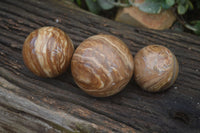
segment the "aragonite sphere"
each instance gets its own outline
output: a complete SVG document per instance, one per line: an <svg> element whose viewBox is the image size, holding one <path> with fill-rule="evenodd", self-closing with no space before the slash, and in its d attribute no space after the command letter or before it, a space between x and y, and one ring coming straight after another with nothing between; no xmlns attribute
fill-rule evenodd
<svg viewBox="0 0 200 133"><path fill-rule="evenodd" d="M63 73L67 68L70 63L71 59L74 49L73 43L72 42L68 35L66 34L61 30L57 28L53 27L43 27L41 28L36 30L29 34L29 35L26 39L23 46L23 52L22 50L23 55L23 59L26 66L35 74L42 77L47 77L52 78L50 77L55 77Z"/></svg>
<svg viewBox="0 0 200 133"><path fill-rule="evenodd" d="M135 78L135 80L141 88L147 91L152 92L156 92L164 90L168 88L174 83L177 78L179 70L179 66L176 58L174 54L167 48L163 46L157 45L150 45L146 47L145 47L138 52L135 56L134 60L135 66L134 74Z"/></svg>
<svg viewBox="0 0 200 133"><path fill-rule="evenodd" d="M118 38L111 35L96 35L91 37L90 37L81 43L76 50L72 58L71 67L72 74L75 81L79 87L87 93L92 96L99 97L105 97L113 95L117 93L123 89L127 84L131 78L133 74L134 69L134 65L133 58L127 46Z"/></svg>

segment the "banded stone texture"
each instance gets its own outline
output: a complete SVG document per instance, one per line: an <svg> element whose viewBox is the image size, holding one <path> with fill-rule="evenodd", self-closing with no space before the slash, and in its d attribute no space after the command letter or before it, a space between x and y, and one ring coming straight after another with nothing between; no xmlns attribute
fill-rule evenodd
<svg viewBox="0 0 200 133"><path fill-rule="evenodd" d="M90 37L81 43L77 49L76 49L74 54L72 58L71 66L72 74L76 83L80 88L90 95L97 97L104 97L116 94L124 88L132 77L134 69L134 63L133 58L127 46L118 38L111 35L96 35L91 37Z"/></svg>
<svg viewBox="0 0 200 133"><path fill-rule="evenodd" d="M167 48L163 46L157 45L149 45L140 50L135 56L134 60L135 62L135 80L141 88L142 88L147 91L151 92L155 92L164 90L171 86L175 81L177 78L179 70L179 66L176 58L174 54Z"/></svg>
<svg viewBox="0 0 200 133"><path fill-rule="evenodd" d="M41 28L36 30L29 34L24 43L22 52L25 65L35 74L42 77L55 77L61 74L66 70L70 63L71 58L74 50L74 47L72 42L68 35L66 34L61 30L57 28L53 27L43 27Z"/></svg>

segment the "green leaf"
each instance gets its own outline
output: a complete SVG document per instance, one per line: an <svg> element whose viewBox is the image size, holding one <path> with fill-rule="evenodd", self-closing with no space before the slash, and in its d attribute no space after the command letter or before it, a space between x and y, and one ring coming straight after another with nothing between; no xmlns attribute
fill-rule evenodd
<svg viewBox="0 0 200 133"><path fill-rule="evenodd" d="M175 0L165 0L166 4L171 7L172 6L175 4Z"/></svg>
<svg viewBox="0 0 200 133"><path fill-rule="evenodd" d="M191 1L188 1L189 9L192 10L194 9L193 5Z"/></svg>
<svg viewBox="0 0 200 133"><path fill-rule="evenodd" d="M108 10L113 8L115 6L110 2L109 1L115 2L115 0L97 0L97 2L102 9L104 10Z"/></svg>
<svg viewBox="0 0 200 133"><path fill-rule="evenodd" d="M148 13L152 13L156 14L160 13L162 9L168 9L173 5L175 4L175 0L145 0L142 4L138 4L140 5L138 6L140 10Z"/></svg>
<svg viewBox="0 0 200 133"><path fill-rule="evenodd" d="M177 10L178 10L178 14L182 15L186 13L187 9L187 7L181 4L179 4Z"/></svg>
<svg viewBox="0 0 200 133"><path fill-rule="evenodd" d="M163 9L168 9L172 7L166 4L167 3L162 3L161 6Z"/></svg>
<svg viewBox="0 0 200 133"><path fill-rule="evenodd" d="M89 10L90 11L93 13L98 14L101 10L101 8L96 1L92 0L85 0Z"/></svg>
<svg viewBox="0 0 200 133"><path fill-rule="evenodd" d="M153 2L149 0L146 0L146 1L139 5L139 9L144 12L149 13L156 14L160 13L162 9L162 5L161 4L163 3L157 2Z"/></svg>
<svg viewBox="0 0 200 133"><path fill-rule="evenodd" d="M179 4L183 4L182 5L186 3L188 0L177 0L178 5Z"/></svg>
<svg viewBox="0 0 200 133"><path fill-rule="evenodd" d="M80 8L81 5L81 0L76 0L77 3Z"/></svg>
<svg viewBox="0 0 200 133"><path fill-rule="evenodd" d="M196 29L194 30L195 34L200 35L200 20L196 21L192 21L192 24L194 24L193 28Z"/></svg>

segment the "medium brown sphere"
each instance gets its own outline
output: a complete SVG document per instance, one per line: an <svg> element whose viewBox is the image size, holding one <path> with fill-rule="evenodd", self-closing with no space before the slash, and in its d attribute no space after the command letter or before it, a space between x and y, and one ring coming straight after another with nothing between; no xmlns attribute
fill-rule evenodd
<svg viewBox="0 0 200 133"><path fill-rule="evenodd" d="M136 54L134 59L135 67L134 73L135 79L139 86L143 89L150 92L156 92L164 90L168 88L174 83L177 78L179 70L179 66L176 58L172 52L170 50L163 46L157 45L150 45L142 49Z"/></svg>
<svg viewBox="0 0 200 133"><path fill-rule="evenodd" d="M26 66L35 74L42 77L55 77L63 73L67 68L71 60L72 55L74 50L74 47L72 42L68 35L66 34L61 30L57 28L53 27L43 27L41 28L36 30L29 34L29 35L26 39L23 46L23 52L22 50L23 55L23 59Z"/></svg>
<svg viewBox="0 0 200 133"><path fill-rule="evenodd" d="M90 95L97 97L104 97L113 95L117 93L123 89L127 84L131 78L133 74L134 69L134 65L133 58L127 46L118 38L111 35L97 35L90 37L81 43L77 49L76 49L74 54L72 58L71 67L72 74L76 83L80 88Z"/></svg>

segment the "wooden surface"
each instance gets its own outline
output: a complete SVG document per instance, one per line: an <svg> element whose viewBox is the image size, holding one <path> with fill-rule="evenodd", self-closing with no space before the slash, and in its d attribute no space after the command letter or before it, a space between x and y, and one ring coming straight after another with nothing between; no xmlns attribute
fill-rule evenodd
<svg viewBox="0 0 200 133"><path fill-rule="evenodd" d="M200 133L200 38L189 34L183 34L170 31L158 31L143 29L139 29L99 17L77 9L73 9L59 1L59 3L55 3L51 1L26 0L1 0L0 3L0 132L5 133L30 133L34 132L51 133L71 132L92 133L117 132L130 133L136 132L141 133ZM106 98L97 98L91 97L81 91L73 81L70 70L58 77L53 79L47 79L38 77L31 73L24 65L21 52L24 40L30 32L40 27L49 25L58 27L68 33L77 48L81 41L92 35L102 33L115 35L121 39L127 44L131 51L133 56L138 50L147 45L154 44L164 45L174 52L180 64L180 73L176 82L170 89L164 92L154 94L142 91L136 84L133 78L123 91L116 95Z"/></svg>

